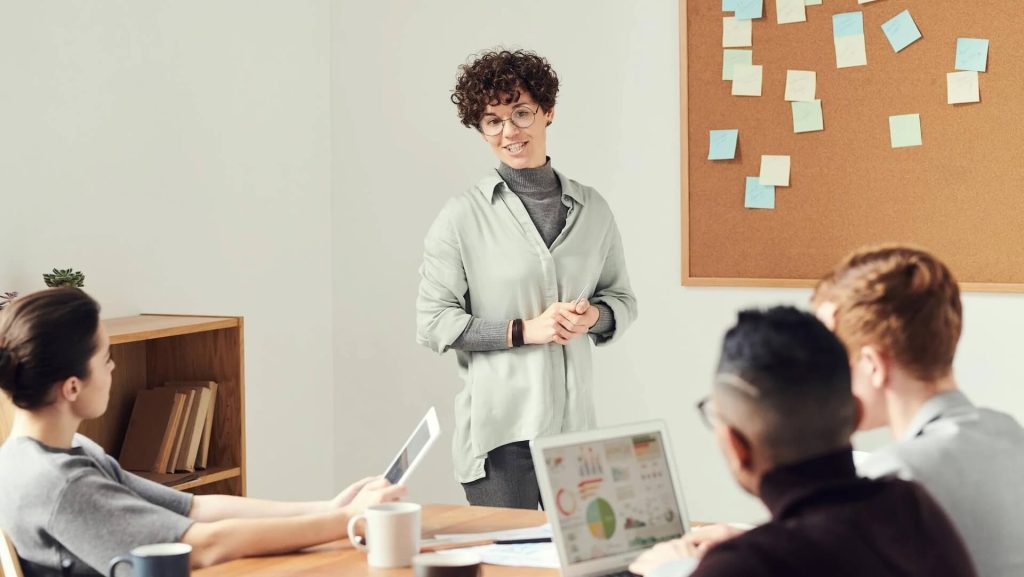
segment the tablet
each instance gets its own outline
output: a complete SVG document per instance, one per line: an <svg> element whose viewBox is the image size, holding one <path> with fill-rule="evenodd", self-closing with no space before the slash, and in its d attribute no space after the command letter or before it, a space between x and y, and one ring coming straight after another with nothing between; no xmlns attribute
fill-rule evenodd
<svg viewBox="0 0 1024 577"><path fill-rule="evenodd" d="M441 433L435 409L431 407L387 469L384 475L392 484L403 484Z"/></svg>

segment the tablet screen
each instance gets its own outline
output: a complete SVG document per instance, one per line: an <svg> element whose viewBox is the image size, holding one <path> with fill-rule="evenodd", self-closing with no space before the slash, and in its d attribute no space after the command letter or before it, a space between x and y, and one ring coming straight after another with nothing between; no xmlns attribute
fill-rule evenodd
<svg viewBox="0 0 1024 577"><path fill-rule="evenodd" d="M427 445L430 439L430 433L429 426L425 418L419 426L411 438L384 476L393 484L397 484L401 480L403 476L417 456Z"/></svg>

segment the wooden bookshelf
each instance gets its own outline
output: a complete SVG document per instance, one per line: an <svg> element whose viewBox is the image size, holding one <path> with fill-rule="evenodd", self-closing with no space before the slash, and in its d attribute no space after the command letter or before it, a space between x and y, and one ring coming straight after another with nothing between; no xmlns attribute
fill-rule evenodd
<svg viewBox="0 0 1024 577"><path fill-rule="evenodd" d="M137 392L143 389L157 387L168 381L215 381L219 384L210 447L208 468L170 486L199 494L225 494L242 496L246 495L244 363L243 319L239 317L147 315L102 320L110 338L112 357L116 364L108 408L103 417L82 423L79 432L99 443L111 456L119 455ZM5 395L0 398L0 443L9 433L13 408Z"/></svg>

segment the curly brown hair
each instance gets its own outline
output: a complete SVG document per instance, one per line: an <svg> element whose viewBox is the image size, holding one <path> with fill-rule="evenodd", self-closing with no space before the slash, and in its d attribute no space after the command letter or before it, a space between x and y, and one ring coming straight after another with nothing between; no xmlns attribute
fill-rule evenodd
<svg viewBox="0 0 1024 577"><path fill-rule="evenodd" d="M544 112L554 107L559 85L558 77L547 60L532 51L497 49L487 51L477 55L469 62L460 66L456 86L450 98L457 107L460 120L467 127L478 129L486 107L516 102L520 97L520 90L529 93Z"/></svg>

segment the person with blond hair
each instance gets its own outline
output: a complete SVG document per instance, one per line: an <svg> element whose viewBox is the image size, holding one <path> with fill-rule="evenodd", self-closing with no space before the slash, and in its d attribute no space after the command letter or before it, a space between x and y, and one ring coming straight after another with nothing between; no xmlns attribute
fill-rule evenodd
<svg viewBox="0 0 1024 577"><path fill-rule="evenodd" d="M952 367L962 329L963 315L958 284L950 269L933 254L919 248L892 245L863 248L846 257L817 287L811 300L819 317L843 341L850 358L853 391L865 409L860 430L888 427L896 442L873 453L859 468L861 473L873 477L895 475L920 482L946 510L961 533L974 560L980 577L1018 577L1024 574L1024 549L1019 544L1024 531L1024 428L1008 414L975 406L959 388Z"/></svg>

